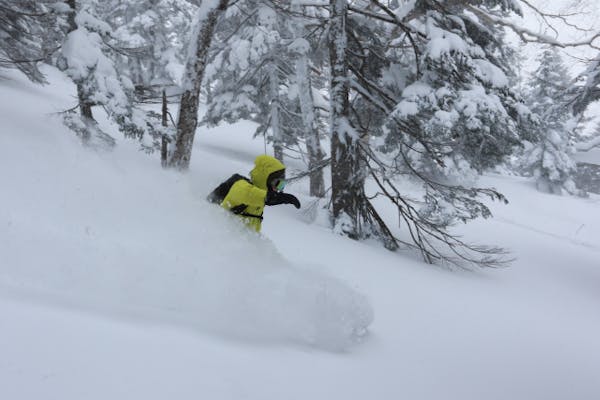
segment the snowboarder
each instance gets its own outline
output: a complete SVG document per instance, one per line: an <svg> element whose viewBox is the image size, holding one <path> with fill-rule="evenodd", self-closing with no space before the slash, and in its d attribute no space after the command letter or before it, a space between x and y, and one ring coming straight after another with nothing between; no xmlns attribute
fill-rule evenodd
<svg viewBox="0 0 600 400"><path fill-rule="evenodd" d="M211 202L219 204L224 208L240 216L248 226L260 233L264 205L293 204L298 210L301 206L299 201L295 196L283 192L286 183L285 176L285 165L274 157L263 155L256 157L254 169L250 173L250 179L238 174L233 175L214 190L206 199Z"/></svg>

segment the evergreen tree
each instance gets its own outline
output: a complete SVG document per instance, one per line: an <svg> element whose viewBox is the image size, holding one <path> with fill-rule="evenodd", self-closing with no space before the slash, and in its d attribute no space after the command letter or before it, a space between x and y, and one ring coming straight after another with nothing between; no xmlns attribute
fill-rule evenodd
<svg viewBox="0 0 600 400"><path fill-rule="evenodd" d="M570 102L571 108L575 118L581 123L590 122L584 117L584 113L591 104L600 100L600 55L593 59L586 70L579 78L584 80L584 85L570 90L569 92L574 92L573 98ZM590 137L583 137L576 133L575 141L579 142L574 145L578 151L588 151L596 147L600 146L600 132L597 128Z"/></svg>
<svg viewBox="0 0 600 400"><path fill-rule="evenodd" d="M431 7L426 14L414 22L424 34L419 71L413 82L404 88L388 125L390 132L387 140L397 141L407 149L401 152L416 170L435 179L454 179L481 172L502 162L520 142L517 126L517 117L519 113L518 99L510 90L507 75L510 67L503 51L502 33L493 27L474 20L465 15L462 4L453 7L441 8Z"/></svg>
<svg viewBox="0 0 600 400"><path fill-rule="evenodd" d="M573 175L576 171L576 166L570 155L573 151L570 141L570 134L575 128L574 120L567 105L569 98L568 91L572 81L559 53L555 47L546 47L538 58L539 64L528 84L529 90L527 101L537 120L534 126L534 131L533 143L527 146L525 153L525 163L528 170L535 178L538 189L545 192L560 194L564 190L574 194L578 192L573 181Z"/></svg>
<svg viewBox="0 0 600 400"><path fill-rule="evenodd" d="M157 95L164 87L174 85L178 77L181 68L185 62L182 32L189 32L193 16L194 7L183 0L135 0L119 4L115 7L108 10L105 19L115 30L114 35L120 48L124 50L121 54L117 54L117 65L119 70L126 73L130 78L139 94L144 98L148 96Z"/></svg>
<svg viewBox="0 0 600 400"><path fill-rule="evenodd" d="M511 67L503 50L502 31L490 23L472 15L473 2L454 2L420 1L389 6L374 0L366 8L357 3L347 7L346 19L331 11L332 121L332 144L332 183L339 185L340 191L332 194L333 205L340 199L342 212L333 215L342 232L353 237L378 236L392 249L402 244L418 249L427 261L473 262L479 265L495 265L502 249L468 245L447 230L453 223L492 215L478 197L485 196L506 201L501 194L492 189L482 189L471 186L476 174L499 163L520 143L518 125L527 112L510 89L507 74ZM390 230L391 223L380 217L365 193L364 184L366 174L372 178L379 190L373 196L386 198L396 206L409 240L404 240ZM487 15L507 14L520 11L511 1L475 2L478 11ZM423 201L400 191L398 181L401 175L423 183ZM330 8L344 9L345 1L331 1ZM363 121L374 121L364 136ZM336 32L339 25L346 27L345 38ZM333 154L338 139L342 156ZM348 55L342 59L341 46ZM380 135L382 141L368 135Z"/></svg>
<svg viewBox="0 0 600 400"><path fill-rule="evenodd" d="M56 36L60 30L59 20L58 16L65 11L64 3L58 0L41 0L33 1L25 0L16 2L11 0L0 0L0 68L17 68L31 80L38 83L45 83L45 78L38 68L39 64L47 60L57 49Z"/></svg>
<svg viewBox="0 0 600 400"><path fill-rule="evenodd" d="M217 36L220 46L216 46L207 77L208 87L207 112L203 122L209 125L216 125L223 121L231 123L241 119L252 120L258 124L255 135L265 135L267 140L273 143L274 155L281 160L284 156L284 149L291 149L292 144L308 161L311 194L322 198L325 191L322 169L325 164L320 142L322 127L316 102L315 82L310 69L312 61L308 58L313 52L311 47L317 45L307 40L308 33L305 27L311 20L317 19L314 8L303 8L293 4L248 0L239 2L227 11L225 22L220 25ZM306 146L300 146L303 139Z"/></svg>
<svg viewBox="0 0 600 400"><path fill-rule="evenodd" d="M579 88L572 102L572 108L573 114L578 115L583 114L590 104L596 101L600 100L600 55L591 61L588 67L581 77L584 81L584 85Z"/></svg>
<svg viewBox="0 0 600 400"><path fill-rule="evenodd" d="M119 42L113 35L113 27L104 20L103 10L110 2L97 2L90 0L65 0L70 9L68 16L68 32L62 44L58 66L76 83L80 116L70 111L65 113L65 123L81 137L84 143L92 146L109 147L114 146L114 139L99 129L92 112L93 107L102 107L109 117L116 122L125 136L141 140L144 147L153 148L160 133L156 128L159 124L159 119L153 120L153 113L149 113L137 107L134 100L134 85L128 77L115 66L116 54L123 52L118 48Z"/></svg>
<svg viewBox="0 0 600 400"><path fill-rule="evenodd" d="M273 143L275 158L283 159L283 148L295 143L301 119L296 107L290 104L287 94L290 86L289 76L292 68L289 61L291 57L286 45L290 40L286 24L269 3L248 0L239 2L227 12L228 23L217 32L222 44L211 65L207 80L211 85L205 122L212 126L224 121L231 123L241 119L252 120L258 124L255 134L263 134L269 129L271 133L269 138Z"/></svg>
<svg viewBox="0 0 600 400"><path fill-rule="evenodd" d="M169 156L168 148L176 133L174 127L169 124L169 100L180 92L179 85L180 73L185 63L185 52L186 32L190 31L194 12L197 8L185 0L135 0L127 2L120 2L112 6L105 1L98 11L114 30L114 37L119 50L114 55L116 69L132 81L135 95L133 100L136 106L140 104L163 102L161 116L153 112L147 112L145 119L150 121L147 130L153 141L146 140L142 142L143 149L150 152L160 148L162 165L167 167ZM159 117L161 121L160 127L157 126Z"/></svg>

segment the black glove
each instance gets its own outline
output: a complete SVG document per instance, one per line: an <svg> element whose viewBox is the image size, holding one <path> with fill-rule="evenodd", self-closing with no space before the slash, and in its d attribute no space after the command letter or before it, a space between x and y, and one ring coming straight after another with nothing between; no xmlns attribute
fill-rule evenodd
<svg viewBox="0 0 600 400"><path fill-rule="evenodd" d="M273 191L269 190L267 194L265 204L271 206L271 205L286 204L293 204L298 210L301 206L299 200L294 196L290 194L281 192Z"/></svg>

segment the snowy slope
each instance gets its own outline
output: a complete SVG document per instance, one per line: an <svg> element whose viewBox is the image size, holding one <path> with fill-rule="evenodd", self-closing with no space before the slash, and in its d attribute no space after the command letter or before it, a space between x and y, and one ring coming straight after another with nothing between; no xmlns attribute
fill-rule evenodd
<svg viewBox="0 0 600 400"><path fill-rule="evenodd" d="M574 158L578 162L583 162L596 164L600 165L600 148L595 148L585 152L580 152L576 154Z"/></svg>
<svg viewBox="0 0 600 400"><path fill-rule="evenodd" d="M51 86L36 88L14 73L14 80L1 82L0 134L2 195L0 199L0 399L210 398L215 399L597 399L600 391L600 200L541 195L524 179L489 175L483 180L509 196L509 206L494 205L495 219L461 227L467 238L508 247L517 258L510 269L456 273L423 264L412 255L390 253L373 244L355 242L332 235L321 211L312 224L305 181L289 187L303 202L303 211L284 206L267 208L262 237L247 233L236 221L203 200L213 186L234 172L247 173L265 144L248 139L254 130L248 123L200 131L189 174L162 171L156 158L137 152L135 144L122 142L114 153L96 154L86 150L48 114L71 106L74 90L58 72L49 68ZM361 344L354 344L355 333L368 325L369 333Z"/></svg>

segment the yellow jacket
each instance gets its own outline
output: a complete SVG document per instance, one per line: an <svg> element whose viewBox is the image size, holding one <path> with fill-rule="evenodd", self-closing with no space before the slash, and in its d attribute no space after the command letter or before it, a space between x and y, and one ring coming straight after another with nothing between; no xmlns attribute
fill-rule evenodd
<svg viewBox="0 0 600 400"><path fill-rule="evenodd" d="M251 182L241 179L235 182L221 203L222 207L228 210L236 209L238 214L248 226L260 233L261 228L262 218L267 192L267 180L271 174L278 171L285 170L285 165L275 158L267 155L260 155L255 160L255 168L250 172Z"/></svg>

